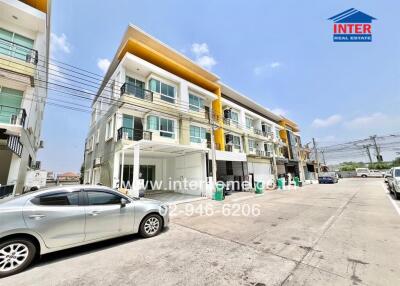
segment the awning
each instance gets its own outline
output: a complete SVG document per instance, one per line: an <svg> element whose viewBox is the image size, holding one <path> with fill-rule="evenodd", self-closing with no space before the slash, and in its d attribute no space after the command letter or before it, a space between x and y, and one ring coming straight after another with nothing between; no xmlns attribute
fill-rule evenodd
<svg viewBox="0 0 400 286"><path fill-rule="evenodd" d="M141 140L128 145L123 147L123 150L127 151L128 150L133 150L134 146L138 146L140 151L142 155L151 155L157 157L172 157L179 156L191 153L206 153L209 149L190 145L183 145L171 143L151 141L145 140Z"/></svg>
<svg viewBox="0 0 400 286"><path fill-rule="evenodd" d="M243 162L247 161L247 157L245 153L241 153L222 151L216 150L215 152L216 156L216 160L225 161L238 161ZM209 150L209 158L211 161L212 157L212 152L213 151Z"/></svg>

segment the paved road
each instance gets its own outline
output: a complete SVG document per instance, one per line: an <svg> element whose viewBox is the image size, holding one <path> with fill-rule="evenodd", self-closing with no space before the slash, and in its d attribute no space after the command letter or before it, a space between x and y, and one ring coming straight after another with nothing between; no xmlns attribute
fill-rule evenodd
<svg viewBox="0 0 400 286"><path fill-rule="evenodd" d="M136 236L127 237L44 256L38 264L23 273L0 280L0 285L212 285L400 285L400 217L386 193L381 179L345 179L334 185L312 185L304 187L301 191L271 192L258 196L243 193L231 196L223 204L212 201L200 201L191 206L181 205L175 210L170 228L157 237L150 239L141 239ZM256 211L258 206L261 211L259 216L243 216L250 210ZM239 216L224 216L223 211L228 212L243 215ZM213 216L199 215L200 211L207 212ZM197 212L191 216L184 215L192 212Z"/></svg>

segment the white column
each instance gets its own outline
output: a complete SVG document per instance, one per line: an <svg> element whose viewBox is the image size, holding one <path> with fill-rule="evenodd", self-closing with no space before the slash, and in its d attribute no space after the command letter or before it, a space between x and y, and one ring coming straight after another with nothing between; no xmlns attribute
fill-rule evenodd
<svg viewBox="0 0 400 286"><path fill-rule="evenodd" d="M118 174L119 176L120 159L120 152L118 152L114 154L114 161L113 172L112 183L111 187L116 189L117 183L119 181Z"/></svg>
<svg viewBox="0 0 400 286"><path fill-rule="evenodd" d="M121 165L120 180L119 187L121 188L123 185L123 180L124 164L124 160L125 154L124 150L122 150L121 155Z"/></svg>
<svg viewBox="0 0 400 286"><path fill-rule="evenodd" d="M129 190L131 196L135 197L139 197L139 191L141 187L139 179L140 158L140 149L138 144L135 144L133 148L133 171L132 188L133 189Z"/></svg>
<svg viewBox="0 0 400 286"><path fill-rule="evenodd" d="M189 109L189 98L188 87L187 82L183 81L181 81L179 85L179 89L178 94L179 98L178 102L182 110L187 112Z"/></svg>

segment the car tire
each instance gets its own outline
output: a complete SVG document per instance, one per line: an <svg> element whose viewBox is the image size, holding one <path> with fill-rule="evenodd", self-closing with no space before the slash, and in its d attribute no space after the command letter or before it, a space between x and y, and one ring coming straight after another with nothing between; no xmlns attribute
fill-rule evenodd
<svg viewBox="0 0 400 286"><path fill-rule="evenodd" d="M37 249L34 243L28 239L22 238L14 238L0 243L0 278L16 274L22 271L28 267L32 262L36 255Z"/></svg>
<svg viewBox="0 0 400 286"><path fill-rule="evenodd" d="M145 217L142 221L140 226L139 233L142 237L147 238L153 237L159 234L161 231L163 227L163 220L161 216L157 214L150 214Z"/></svg>
<svg viewBox="0 0 400 286"><path fill-rule="evenodd" d="M400 194L395 191L397 190L393 190L393 196L395 200L399 200L400 198Z"/></svg>
<svg viewBox="0 0 400 286"><path fill-rule="evenodd" d="M362 178L367 178L367 175L361 175Z"/></svg>

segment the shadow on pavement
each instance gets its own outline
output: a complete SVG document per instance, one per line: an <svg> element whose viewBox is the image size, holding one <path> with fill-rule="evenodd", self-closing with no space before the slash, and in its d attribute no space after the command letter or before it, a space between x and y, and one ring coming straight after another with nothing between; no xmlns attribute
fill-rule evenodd
<svg viewBox="0 0 400 286"><path fill-rule="evenodd" d="M75 247L67 249L46 254L37 259L30 269L47 265L58 261L75 257L92 253L119 246L128 243L143 239L138 233L130 235L109 239L102 241L80 246ZM159 235L161 235L166 232L170 229L166 226Z"/></svg>

